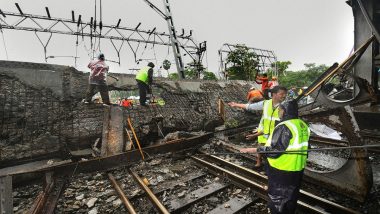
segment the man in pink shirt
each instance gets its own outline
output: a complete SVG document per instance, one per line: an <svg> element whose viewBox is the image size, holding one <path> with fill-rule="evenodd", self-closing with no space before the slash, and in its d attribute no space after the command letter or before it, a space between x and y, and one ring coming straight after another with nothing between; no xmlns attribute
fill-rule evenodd
<svg viewBox="0 0 380 214"><path fill-rule="evenodd" d="M98 90L100 93L102 98L103 104L111 105L110 104L110 102L108 92L108 87L106 81L107 75L109 68L109 66L104 62L105 58L103 53L100 53L97 58L97 60L94 60L89 63L88 66L91 70L89 78L89 85L86 96L85 100L85 104L91 102L92 97Z"/></svg>

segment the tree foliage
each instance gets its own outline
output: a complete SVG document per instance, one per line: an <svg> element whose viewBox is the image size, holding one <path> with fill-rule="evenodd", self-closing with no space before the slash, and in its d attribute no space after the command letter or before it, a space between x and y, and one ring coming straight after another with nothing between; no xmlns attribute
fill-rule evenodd
<svg viewBox="0 0 380 214"><path fill-rule="evenodd" d="M217 78L215 74L213 72L205 71L203 74L203 79L206 80L217 80Z"/></svg>
<svg viewBox="0 0 380 214"><path fill-rule="evenodd" d="M245 45L241 45L236 48L236 49L232 51L228 54L226 62L227 62L227 67L226 72L227 70L228 79L233 80L254 80L257 72L257 67L259 62L257 57L255 53L250 51L249 50Z"/></svg>
<svg viewBox="0 0 380 214"><path fill-rule="evenodd" d="M179 77L178 73L170 73L168 77L170 80L178 80L179 78Z"/></svg>
<svg viewBox="0 0 380 214"><path fill-rule="evenodd" d="M324 65L325 64L317 65L314 63L305 63L305 68L304 70L296 71L288 71L285 76L283 73L279 75L279 81L280 85L290 88L291 87L301 87L308 86L314 81L324 72L328 69L328 66Z"/></svg>
<svg viewBox="0 0 380 214"><path fill-rule="evenodd" d="M275 68L277 65L277 71L279 76L282 75L286 75L287 70L292 63L289 61L277 61L276 63L272 63L272 68Z"/></svg>
<svg viewBox="0 0 380 214"><path fill-rule="evenodd" d="M189 67L187 68L186 68L184 72L185 72L185 78L188 79L198 79L198 72L194 69L196 68ZM217 78L213 72L205 71L203 71L202 74L203 78L201 79L208 80L217 80ZM179 76L178 73L170 73L168 77L169 79L174 80L179 80Z"/></svg>
<svg viewBox="0 0 380 214"><path fill-rule="evenodd" d="M188 79L198 79L198 73L195 68L191 67L187 67L184 72L185 74L185 78Z"/></svg>
<svg viewBox="0 0 380 214"><path fill-rule="evenodd" d="M169 60L165 59L163 62L163 67L165 70L169 70L171 66L171 62Z"/></svg>

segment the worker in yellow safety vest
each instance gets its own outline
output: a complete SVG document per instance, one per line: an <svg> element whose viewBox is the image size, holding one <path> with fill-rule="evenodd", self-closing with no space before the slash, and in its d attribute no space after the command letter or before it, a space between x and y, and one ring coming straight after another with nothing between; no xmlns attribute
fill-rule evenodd
<svg viewBox="0 0 380 214"><path fill-rule="evenodd" d="M308 126L305 122L298 118L298 106L297 101L292 100L280 105L279 114L281 121L270 135L266 143L266 145L258 148L250 148L242 149L239 151L252 153L261 152L266 152L267 159L269 164L267 172L268 178L268 195L270 199L268 205L272 214L277 213L293 213L295 212L304 170L307 159L307 155L308 143L310 135L310 130Z"/></svg>
<svg viewBox="0 0 380 214"><path fill-rule="evenodd" d="M276 124L280 119L278 113L278 105L285 100L287 93L287 88L280 86L275 86L271 91L272 95L272 99L266 100L260 102L248 104L241 104L232 102L228 104L232 107L236 107L245 109L251 111L263 110L262 116L258 127L254 134L247 135L246 138L248 140L252 140L257 136L259 145L264 146L266 143L269 136L273 131ZM261 167L262 163L262 158L261 154L257 154L256 164L255 167Z"/></svg>
<svg viewBox="0 0 380 214"><path fill-rule="evenodd" d="M151 62L150 61L146 67L144 67L138 71L135 78L137 82L137 85L139 89L139 93L140 99L139 99L141 107L142 106L146 106L147 94L151 94L152 92L151 87L153 80L153 69L155 65Z"/></svg>

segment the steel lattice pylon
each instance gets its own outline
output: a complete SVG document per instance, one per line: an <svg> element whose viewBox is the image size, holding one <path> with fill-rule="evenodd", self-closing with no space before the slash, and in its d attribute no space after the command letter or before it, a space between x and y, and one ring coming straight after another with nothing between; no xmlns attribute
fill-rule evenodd
<svg viewBox="0 0 380 214"><path fill-rule="evenodd" d="M247 47L249 51L254 52L257 57L259 61L258 70L259 72L264 73L266 72L268 68L274 69L273 70L273 75L276 76L278 75L277 70L277 58L273 51L244 46L245 47ZM243 45L235 44L230 44L226 43L219 49L218 53L220 58L220 62L219 73L222 78L226 79L226 69L227 63L225 62L227 57L229 53L233 51L237 48L239 47L243 47Z"/></svg>

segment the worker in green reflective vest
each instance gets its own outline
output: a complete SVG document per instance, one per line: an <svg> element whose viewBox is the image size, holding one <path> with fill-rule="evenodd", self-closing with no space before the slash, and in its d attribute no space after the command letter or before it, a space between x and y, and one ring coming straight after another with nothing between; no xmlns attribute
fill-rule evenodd
<svg viewBox="0 0 380 214"><path fill-rule="evenodd" d="M142 106L147 106L146 102L147 96L147 94L151 94L152 92L151 87L153 80L153 69L155 65L151 62L149 62L147 66L139 70L135 78L137 82L137 85L139 89L139 93L140 99L139 99L141 107Z"/></svg>
<svg viewBox="0 0 380 214"><path fill-rule="evenodd" d="M304 170L306 164L307 156L308 143L310 135L310 130L308 126L305 122L298 118L298 106L297 101L291 100L280 105L279 114L281 121L275 128L273 132L269 137L265 146L257 148L248 148L239 150L242 152L256 153L257 152L270 152L274 151L280 153L265 153L269 162L267 171L268 179L268 195L270 199L268 205L272 214L283 213L293 213L295 212Z"/></svg>
<svg viewBox="0 0 380 214"><path fill-rule="evenodd" d="M267 143L268 138L273 131L276 124L280 120L278 114L279 110L278 109L278 105L285 100L287 92L286 88L282 86L275 86L271 91L272 95L272 99L262 101L254 103L242 104L237 103L233 102L229 103L230 106L240 108L246 109L248 111L255 111L262 110L262 116L260 120L259 126L254 134L248 135L246 137L247 140L253 140L256 136L259 146L263 146ZM262 163L262 159L261 154L257 154L256 164L255 166L256 168L261 167Z"/></svg>

